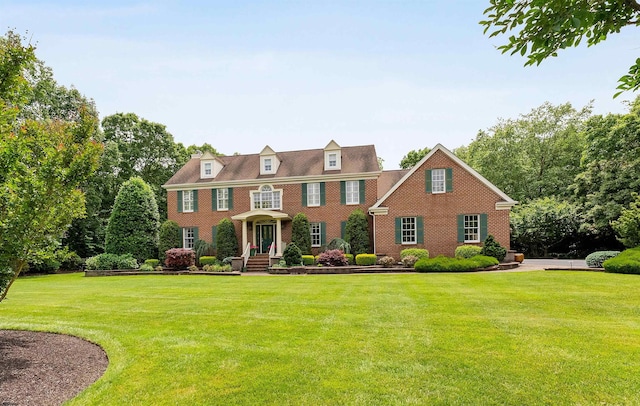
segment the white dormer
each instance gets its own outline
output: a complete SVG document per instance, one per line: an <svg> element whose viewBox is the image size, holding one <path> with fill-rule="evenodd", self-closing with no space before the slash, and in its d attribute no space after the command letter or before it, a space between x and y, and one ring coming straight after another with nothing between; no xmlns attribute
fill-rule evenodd
<svg viewBox="0 0 640 406"><path fill-rule="evenodd" d="M341 148L335 141L331 140L329 144L324 148L324 171L341 170Z"/></svg>
<svg viewBox="0 0 640 406"><path fill-rule="evenodd" d="M200 179L215 178L222 169L224 165L223 166L222 162L215 156L208 151L200 156Z"/></svg>
<svg viewBox="0 0 640 406"><path fill-rule="evenodd" d="M260 153L260 175L265 175L276 174L280 162L276 155L275 151L273 151L267 144Z"/></svg>

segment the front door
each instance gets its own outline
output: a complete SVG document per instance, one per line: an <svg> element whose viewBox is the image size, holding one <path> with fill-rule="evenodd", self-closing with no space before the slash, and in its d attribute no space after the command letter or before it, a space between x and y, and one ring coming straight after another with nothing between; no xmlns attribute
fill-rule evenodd
<svg viewBox="0 0 640 406"><path fill-rule="evenodd" d="M274 226L271 224L264 224L260 225L257 225L257 230L256 230L259 252L262 253L268 253L270 245L273 243L274 235Z"/></svg>

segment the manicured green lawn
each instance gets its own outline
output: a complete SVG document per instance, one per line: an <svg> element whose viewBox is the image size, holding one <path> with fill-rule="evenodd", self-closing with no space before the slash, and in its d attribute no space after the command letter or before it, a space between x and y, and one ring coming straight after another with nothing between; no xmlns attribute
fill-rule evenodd
<svg viewBox="0 0 640 406"><path fill-rule="evenodd" d="M14 284L6 301L0 303L0 328L45 330L79 335L98 343L108 352L111 364L103 377L70 403L83 405L170 404L378 405L385 404L640 404L640 276L581 272L526 272L516 273L285 276L273 277L145 276L86 278L79 274L22 278Z"/></svg>

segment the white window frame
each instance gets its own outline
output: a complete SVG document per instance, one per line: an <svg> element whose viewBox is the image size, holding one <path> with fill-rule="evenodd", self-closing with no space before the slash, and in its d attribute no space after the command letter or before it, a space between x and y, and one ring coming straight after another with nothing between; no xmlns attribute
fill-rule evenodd
<svg viewBox="0 0 640 406"><path fill-rule="evenodd" d="M192 249L194 249L195 245L195 229L192 227L185 227L187 228L183 228L183 248Z"/></svg>
<svg viewBox="0 0 640 406"><path fill-rule="evenodd" d="M401 217L401 243L404 245L415 245L417 242L417 217Z"/></svg>
<svg viewBox="0 0 640 406"><path fill-rule="evenodd" d="M229 209L229 189L227 188L220 188L222 189L217 189L217 210L220 211L228 211Z"/></svg>
<svg viewBox="0 0 640 406"><path fill-rule="evenodd" d="M321 200L320 193L320 183L309 183L305 186L307 186L307 206L311 207L315 207L320 206Z"/></svg>
<svg viewBox="0 0 640 406"><path fill-rule="evenodd" d="M337 168L337 153L329 153L328 156L328 164L329 168Z"/></svg>
<svg viewBox="0 0 640 406"><path fill-rule="evenodd" d="M480 215L476 214L470 215L464 215L464 243L480 243Z"/></svg>
<svg viewBox="0 0 640 406"><path fill-rule="evenodd" d="M348 205L353 205L360 204L359 197L360 194L359 189L359 181L345 181L345 203Z"/></svg>
<svg viewBox="0 0 640 406"><path fill-rule="evenodd" d="M252 191L251 194L252 205L253 209L276 210L280 210L282 202L282 189L275 189L270 185L263 185L256 191Z"/></svg>
<svg viewBox="0 0 640 406"><path fill-rule="evenodd" d="M272 171L272 158L264 158L264 172L267 173L271 173Z"/></svg>
<svg viewBox="0 0 640 406"><path fill-rule="evenodd" d="M310 232L311 246L314 247L320 247L322 239L321 234L322 236L322 230L321 223L317 222L312 222L314 223L310 223Z"/></svg>
<svg viewBox="0 0 640 406"><path fill-rule="evenodd" d="M213 164L210 162L205 162L204 165L204 174L205 176L210 177L212 174L213 168Z"/></svg>
<svg viewBox="0 0 640 406"><path fill-rule="evenodd" d="M446 192L446 169L433 169L431 172L431 180L432 192L433 194L444 193Z"/></svg>
<svg viewBox="0 0 640 406"><path fill-rule="evenodd" d="M194 191L192 190L187 190L182 192L182 206L183 212L193 212L194 210Z"/></svg>

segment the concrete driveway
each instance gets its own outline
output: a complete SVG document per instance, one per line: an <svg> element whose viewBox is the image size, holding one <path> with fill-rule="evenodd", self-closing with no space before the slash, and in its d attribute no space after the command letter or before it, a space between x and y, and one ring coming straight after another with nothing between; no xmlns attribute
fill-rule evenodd
<svg viewBox="0 0 640 406"><path fill-rule="evenodd" d="M546 268L561 269L583 269L588 268L584 259L525 259L518 268L514 269L521 270L542 270Z"/></svg>

